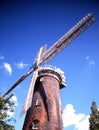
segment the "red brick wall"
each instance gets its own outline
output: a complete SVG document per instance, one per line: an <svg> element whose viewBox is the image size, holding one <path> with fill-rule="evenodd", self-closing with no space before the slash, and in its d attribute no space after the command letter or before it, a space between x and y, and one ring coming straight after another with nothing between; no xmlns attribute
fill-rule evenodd
<svg viewBox="0 0 99 130"><path fill-rule="evenodd" d="M50 76L44 76L40 78L39 77L36 83L33 97L32 105L30 109L28 111L26 115L25 122L24 120L23 130L32 130L32 122L36 120L38 121L38 130L63 130L62 114L61 111L60 94L59 84L58 80L57 80L54 78ZM40 100L41 105L36 106L37 99Z"/></svg>

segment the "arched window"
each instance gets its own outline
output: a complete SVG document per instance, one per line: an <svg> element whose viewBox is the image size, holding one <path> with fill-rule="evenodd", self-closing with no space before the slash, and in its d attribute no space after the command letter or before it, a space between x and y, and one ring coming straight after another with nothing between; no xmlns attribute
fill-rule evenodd
<svg viewBox="0 0 99 130"><path fill-rule="evenodd" d="M42 100L41 99L37 99L36 102L35 106L36 105L37 106L41 106L42 104Z"/></svg>
<svg viewBox="0 0 99 130"><path fill-rule="evenodd" d="M35 119L34 121L33 119L32 126L32 130L37 130L39 127L39 120Z"/></svg>

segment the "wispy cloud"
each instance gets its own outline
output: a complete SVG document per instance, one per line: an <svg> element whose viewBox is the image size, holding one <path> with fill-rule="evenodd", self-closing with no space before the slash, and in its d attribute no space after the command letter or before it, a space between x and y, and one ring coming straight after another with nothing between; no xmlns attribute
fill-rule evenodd
<svg viewBox="0 0 99 130"><path fill-rule="evenodd" d="M87 55L86 60L89 60L90 56L88 56Z"/></svg>
<svg viewBox="0 0 99 130"><path fill-rule="evenodd" d="M3 60L4 58L4 56L0 55L0 60Z"/></svg>
<svg viewBox="0 0 99 130"><path fill-rule="evenodd" d="M94 60L90 60L89 62L89 66L95 65L95 64Z"/></svg>
<svg viewBox="0 0 99 130"><path fill-rule="evenodd" d="M14 63L17 68L19 69L23 69L29 65L22 62L18 62L20 63Z"/></svg>
<svg viewBox="0 0 99 130"><path fill-rule="evenodd" d="M68 127L74 125L74 130L88 130L89 126L89 121L88 118L89 120L89 115L84 115L86 114L82 113L77 114L75 108L74 110L74 106L72 104L67 104L65 107L64 111L63 109L63 119L64 127Z"/></svg>
<svg viewBox="0 0 99 130"><path fill-rule="evenodd" d="M11 75L12 75L12 68L10 64L5 62L4 64L3 62L3 66L6 71Z"/></svg>
<svg viewBox="0 0 99 130"><path fill-rule="evenodd" d="M89 57L91 56L87 56L86 58L88 66L91 68L94 66L95 66L95 61L94 60Z"/></svg>

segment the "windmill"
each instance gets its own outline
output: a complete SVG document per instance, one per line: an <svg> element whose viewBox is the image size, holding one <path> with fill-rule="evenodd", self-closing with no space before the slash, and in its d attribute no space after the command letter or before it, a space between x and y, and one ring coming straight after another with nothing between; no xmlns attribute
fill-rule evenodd
<svg viewBox="0 0 99 130"><path fill-rule="evenodd" d="M32 69L22 76L18 81L14 83L11 87L3 96L4 97L8 94L20 83L33 72L34 72L33 76L32 77L30 85L25 102L22 110L21 115L25 112L27 112L23 128L23 130L37 130L35 129L43 130L47 130L45 129L51 130L49 129L56 130L62 130L63 128L61 112L61 106L59 94L59 89L65 87L66 85L64 74L61 70L55 67L48 66L42 67L40 65L45 62L48 62L66 47L77 37L91 25L95 20L95 19L92 13L90 13L84 17L64 35L47 50L45 45L42 47L40 49L34 62ZM52 86L54 86L56 85L57 87L57 91L55 88L55 86L53 90L51 88L47 82L51 82ZM49 95L53 100L53 104L49 101ZM36 99L34 98L38 97L38 92L41 97L38 99ZM56 107L58 106L59 111L54 107L52 106L55 105ZM42 119L40 115L45 115ZM42 101L43 102L43 106L41 109ZM33 101L34 102L36 103L34 107ZM49 89L50 89L51 92L48 93ZM56 114L55 114L54 110L57 111ZM56 119L55 120L54 119L52 123L52 118ZM54 94L56 97L53 99ZM53 107L53 108L52 112L51 110L52 108L50 107ZM40 123L40 120L43 120L43 122L41 121ZM48 94L51 93L52 91L52 95L50 94ZM46 113L42 113L42 111L44 112ZM36 110L35 108L36 105Z"/></svg>

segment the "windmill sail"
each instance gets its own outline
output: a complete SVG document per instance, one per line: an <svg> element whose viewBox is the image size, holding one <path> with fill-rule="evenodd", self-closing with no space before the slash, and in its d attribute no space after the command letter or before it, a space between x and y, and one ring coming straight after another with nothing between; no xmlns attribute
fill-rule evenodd
<svg viewBox="0 0 99 130"><path fill-rule="evenodd" d="M26 95L25 103L24 104L20 115L22 116L30 107L32 102L33 92L34 92L34 88L36 81L36 80L38 76L38 70L36 70L33 75L31 81L30 86L28 90L27 97Z"/></svg>
<svg viewBox="0 0 99 130"><path fill-rule="evenodd" d="M20 83L34 71L38 69L38 68L44 61L48 62L54 57L67 46L78 36L92 24L95 20L95 19L92 13L90 13L87 15L72 28L64 35L56 42L46 51L46 45L40 48L40 50L34 63L32 69L22 76L18 81L14 83L11 87L3 96L3 97L7 95L9 93Z"/></svg>
<svg viewBox="0 0 99 130"><path fill-rule="evenodd" d="M43 62L43 58L46 51L47 45L42 46L39 50L39 52L38 52L35 60L34 61L34 65L35 63L37 67L38 66Z"/></svg>
<svg viewBox="0 0 99 130"><path fill-rule="evenodd" d="M94 15L93 17L92 13L90 13L82 19L80 20L82 21L80 21L64 35L54 44L53 45L53 46L48 49L45 54L44 58L46 62L48 62L61 51L67 46L78 36L92 24L95 20Z"/></svg>
<svg viewBox="0 0 99 130"><path fill-rule="evenodd" d="M30 86L26 97L25 102L24 104L20 115L22 116L31 106L33 96L34 90L35 85L37 77L38 77L38 73L40 63L42 62L43 54L45 53L46 49L46 45L42 46L44 47L41 47L34 62L34 65L35 63L38 67L38 69L35 70L31 80Z"/></svg>
<svg viewBox="0 0 99 130"><path fill-rule="evenodd" d="M4 94L2 97L4 97L8 94L19 84L25 79L34 71L38 68L38 67L43 61L43 56L46 50L46 45L44 45L44 46L40 48L39 53L38 53L34 63L32 69L26 73L19 79L9 88L11 89L7 89L9 90L5 93Z"/></svg>
<svg viewBox="0 0 99 130"><path fill-rule="evenodd" d="M36 68L36 67L35 65L32 69L25 74L18 80L17 79L17 83L16 81L11 87L2 97L4 97L8 94L20 83L25 79L27 78L25 77L28 77Z"/></svg>

